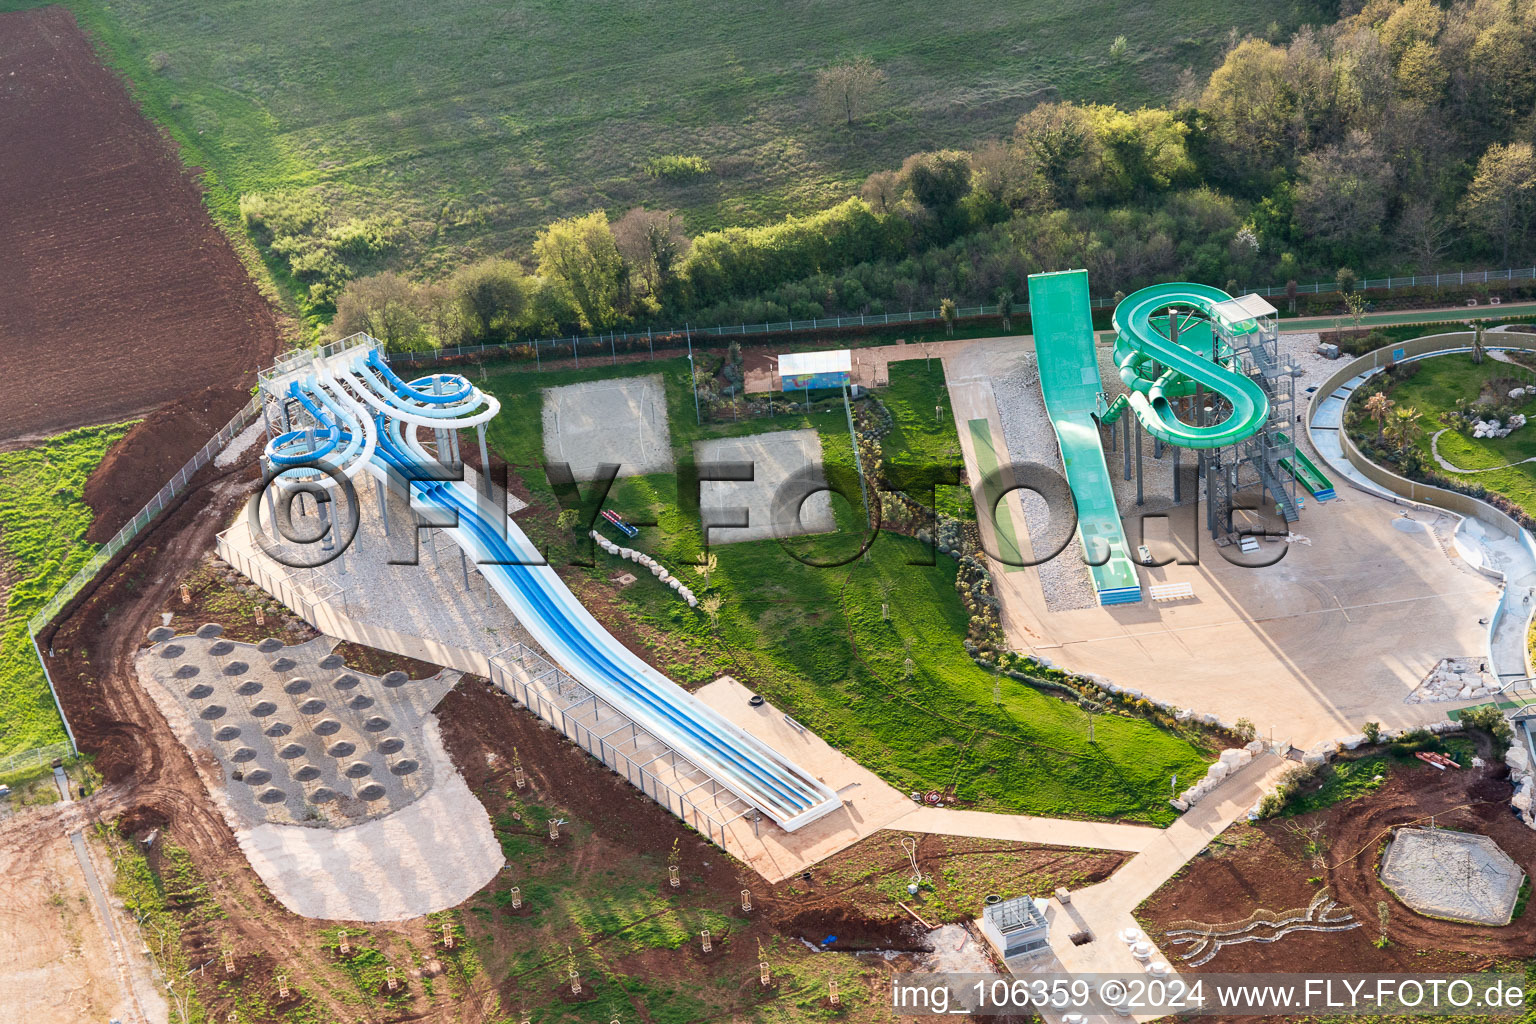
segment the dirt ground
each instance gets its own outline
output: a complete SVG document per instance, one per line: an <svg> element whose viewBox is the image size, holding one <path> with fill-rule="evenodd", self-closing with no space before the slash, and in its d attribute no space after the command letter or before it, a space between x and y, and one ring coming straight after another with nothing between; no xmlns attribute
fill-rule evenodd
<svg viewBox="0 0 1536 1024"><path fill-rule="evenodd" d="M255 478L250 462L230 471L206 467L181 501L150 529L41 638L68 715L108 785L81 805L94 820L119 821L125 833L141 839L154 829L183 849L220 913L202 913L183 922L183 946L188 962L202 963L233 947L239 968L235 979L200 978L198 987L217 1020L239 1004L242 1019L264 1020L240 1000L260 994L275 1011L274 975L285 972L322 1020L488 1022L532 997L551 1007L552 965L512 955L521 923L495 909L494 898L510 884L500 878L447 916L467 930L485 967L471 978L423 976L442 922L418 920L353 933L384 962L400 965L403 988L391 999L376 998L370 975L336 952L336 923L301 919L281 909L249 867L182 748L133 673L133 657L167 610L174 628L216 618L238 636L303 634L305 627L276 612L258 628L253 608L272 605L208 559L213 536L229 522ZM661 885L665 853L677 842L686 865L684 894L720 914L739 915L740 889L753 889L754 914L728 925L710 956L691 948L627 948L568 920L562 945L579 941L594 946L609 977L643 978L651 993L666 983L685 993L703 979L715 994L701 1020L790 1020L823 1003L828 970L839 973L849 1020L880 1020L884 976L907 961L816 954L799 942L839 935L833 950L920 949L915 921L897 905L911 871L897 834L882 832L801 878L771 889L615 775L482 683L467 680L439 708L446 744L493 819L507 811L512 748L517 748L535 785L573 823L550 871L573 891L609 893L611 864L651 863ZM918 861L935 888L910 906L932 924L969 918L985 893L1047 892L1056 885L1082 885L1109 875L1120 855L930 836L918 838ZM754 986L759 936L771 951L776 981L766 994ZM180 605L179 585L188 582L193 604ZM589 989L613 999L615 984Z"/></svg>
<svg viewBox="0 0 1536 1024"><path fill-rule="evenodd" d="M601 957L610 992L615 978L644 979L645 990L671 985L716 987L722 978L755 979L761 947L784 981L771 995L779 999L801 998L806 964L817 957L803 941L841 952L895 951L893 959L841 960L842 970L856 965L861 1001L848 1020L884 1020L882 983L890 970L917 967L928 948L927 929L897 902L900 897L930 925L970 919L988 891L1007 896L1089 884L1107 877L1123 861L1121 854L942 836L915 836L918 866L931 885L915 900L904 893L913 871L900 832L880 832L792 880L769 888L754 872L727 858L635 789L481 680L466 680L440 704L445 744L503 833L529 836L536 850L511 859L502 879L465 905L491 974L507 977L498 989L506 1007L533 1006L550 999L549 989L563 977L569 935L558 919L539 943L543 953L532 958L520 944L526 938L507 924L550 929L549 914L536 923L507 909L505 894L514 883L525 893L542 892L538 879L557 876L574 891L600 885L622 892L634 864L685 915L707 908L730 918L707 957L696 948L638 949L618 932L601 931L577 943L578 957ZM706 1020L742 1020L765 999L754 985L743 984L738 999L715 991ZM566 819L560 841L551 845L529 811L535 806ZM675 842L682 884L677 891L666 886L665 859ZM657 1007L632 994L637 1019L646 1020ZM526 771L527 789L516 790L514 756ZM752 912L740 911L740 891L751 891Z"/></svg>
<svg viewBox="0 0 1536 1024"><path fill-rule="evenodd" d="M0 834L0 943L9 952L0 969L0 1003L9 1018L35 1024L76 1024L80 1021L138 1020L140 1009L152 1019L165 1019L166 1005L156 993L130 917L117 910L111 913L124 960L116 958L105 935L67 832L78 827L78 809L71 805L57 805L8 818ZM123 982L122 969L131 970L138 1001L137 1011ZM107 864L106 857L92 855L98 871Z"/></svg>
<svg viewBox="0 0 1536 1024"><path fill-rule="evenodd" d="M5 138L6 159L0 162L0 250L8 255L0 264L0 379L27 382L0 409L0 442L50 434L71 427L125 419L209 387L208 412L222 424L246 401L250 373L271 360L279 343L274 317L230 245L209 220L195 179L184 171L170 143L141 115L118 78L100 63L70 14L58 6L0 15L0 64L8 69L0 85L0 137Z"/></svg>
<svg viewBox="0 0 1536 1024"><path fill-rule="evenodd" d="M1536 835L1513 815L1508 803L1511 792L1507 769L1498 763L1486 768L1443 773L1423 766L1395 767L1379 790L1310 814L1233 826L1140 908L1137 916L1155 936L1172 921L1189 920L1211 923L1236 921L1261 908L1276 911L1305 906L1323 886L1363 924L1358 930L1333 933L1293 933L1271 944L1249 943L1224 947L1204 966L1179 969L1206 972L1362 971L1383 973L1481 969L1500 958L1526 957L1536 945L1536 916L1527 912L1505 927L1490 928L1422 917L1405 908L1380 883L1377 872L1382 844L1392 827L1412 823L1436 825L1489 835L1529 873L1536 864ZM1388 904L1387 948L1377 950L1372 943L1379 937L1378 903ZM1325 849L1320 858L1308 854L1309 830L1319 829Z"/></svg>

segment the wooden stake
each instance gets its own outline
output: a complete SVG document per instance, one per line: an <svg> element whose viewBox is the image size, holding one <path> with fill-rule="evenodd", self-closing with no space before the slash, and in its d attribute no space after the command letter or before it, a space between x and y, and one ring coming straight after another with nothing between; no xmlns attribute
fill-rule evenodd
<svg viewBox="0 0 1536 1024"><path fill-rule="evenodd" d="M770 971L769 964L765 961L760 961L760 976L762 985L767 987L770 983Z"/></svg>
<svg viewBox="0 0 1536 1024"><path fill-rule="evenodd" d="M837 982L835 976L829 976L829 1000L832 1005L836 1006L839 1002Z"/></svg>
<svg viewBox="0 0 1536 1024"><path fill-rule="evenodd" d="M265 616L264 609L259 605L257 605L254 610L255 623L259 626L264 626L265 622Z"/></svg>
<svg viewBox="0 0 1536 1024"><path fill-rule="evenodd" d="M675 864L669 867L669 879L670 887L675 889L680 887L679 869Z"/></svg>
<svg viewBox="0 0 1536 1024"><path fill-rule="evenodd" d="M223 954L224 966L226 974L233 974L235 969L235 961L234 954L232 949L226 949Z"/></svg>
<svg viewBox="0 0 1536 1024"><path fill-rule="evenodd" d="M190 605L191 601L190 588L185 584L180 585L180 596L182 605L185 606Z"/></svg>
<svg viewBox="0 0 1536 1024"><path fill-rule="evenodd" d="M286 974L279 973L276 978L279 990L279 995L281 999L287 999L289 994Z"/></svg>
<svg viewBox="0 0 1536 1024"><path fill-rule="evenodd" d="M702 942L702 950L705 954L712 952L712 944L709 930L707 928L702 930L701 934Z"/></svg>
<svg viewBox="0 0 1536 1024"><path fill-rule="evenodd" d="M554 820L550 821L549 838L552 840L559 840L559 830L558 823Z"/></svg>
<svg viewBox="0 0 1536 1024"><path fill-rule="evenodd" d="M749 890L741 890L741 904L743 912L749 912L752 910L751 895Z"/></svg>
<svg viewBox="0 0 1536 1024"><path fill-rule="evenodd" d="M518 789L523 789L526 785L526 781L522 764L516 748L514 746L513 751L513 762L515 777L515 784Z"/></svg>
<svg viewBox="0 0 1536 1024"><path fill-rule="evenodd" d="M520 887L515 886L510 889L511 903L511 907L515 910L520 909L522 902L520 894Z"/></svg>
<svg viewBox="0 0 1536 1024"><path fill-rule="evenodd" d="M393 992L397 989L396 972L394 965L386 965L386 979L387 987L389 992Z"/></svg>
<svg viewBox="0 0 1536 1024"><path fill-rule="evenodd" d="M454 938L452 932L452 925L446 921L442 927L444 948L449 950L453 949L454 943Z"/></svg>
<svg viewBox="0 0 1536 1024"><path fill-rule="evenodd" d="M339 931L339 950L342 955L346 955L350 953L350 946L348 940L348 933L344 930Z"/></svg>

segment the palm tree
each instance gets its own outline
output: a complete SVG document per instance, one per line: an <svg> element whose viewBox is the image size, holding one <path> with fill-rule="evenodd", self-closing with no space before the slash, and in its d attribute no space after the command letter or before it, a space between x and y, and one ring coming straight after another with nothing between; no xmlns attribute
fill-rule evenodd
<svg viewBox="0 0 1536 1024"><path fill-rule="evenodd" d="M1368 397L1364 404L1365 411L1376 420L1378 428L1377 443L1382 440L1385 422L1387 415L1396 404L1383 392L1379 392Z"/></svg>
<svg viewBox="0 0 1536 1024"><path fill-rule="evenodd" d="M1419 411L1412 405L1399 408L1393 411L1392 435L1394 442L1400 450L1405 449L1422 433L1422 428L1419 422Z"/></svg>

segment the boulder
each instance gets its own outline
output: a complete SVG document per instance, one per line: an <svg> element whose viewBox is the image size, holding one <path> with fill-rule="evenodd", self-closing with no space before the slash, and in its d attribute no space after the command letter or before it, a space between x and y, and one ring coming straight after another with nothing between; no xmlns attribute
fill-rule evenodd
<svg viewBox="0 0 1536 1024"><path fill-rule="evenodd" d="M1349 750L1354 750L1365 744L1366 738L1362 732L1344 737L1338 741L1339 745L1344 749Z"/></svg>
<svg viewBox="0 0 1536 1024"><path fill-rule="evenodd" d="M1265 748L1265 744L1263 740L1256 739L1247 743L1243 749L1256 756L1264 752Z"/></svg>
<svg viewBox="0 0 1536 1024"><path fill-rule="evenodd" d="M1529 754L1524 745L1519 743L1515 743L1510 746L1505 755L1505 761L1513 774L1518 775L1529 773L1531 769L1531 763Z"/></svg>

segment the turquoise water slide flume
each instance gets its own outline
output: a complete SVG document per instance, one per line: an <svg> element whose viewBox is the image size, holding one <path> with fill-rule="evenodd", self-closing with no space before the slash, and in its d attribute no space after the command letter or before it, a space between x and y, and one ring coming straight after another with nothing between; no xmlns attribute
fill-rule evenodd
<svg viewBox="0 0 1536 1024"><path fill-rule="evenodd" d="M1181 448L1210 449L1237 444L1262 431L1269 417L1269 401L1256 382L1221 365L1234 357L1210 326L1217 315L1214 308L1232 297L1220 289L1192 283L1170 283L1142 289L1125 298L1115 309L1113 321L1118 335L1113 355L1129 393L1116 398L1104 411L1100 421L1112 424L1128 406L1151 435ZM1231 412L1216 423L1200 426L1181 421L1175 412L1172 400L1192 395L1199 386L1226 399ZM1253 329L1252 320L1225 324L1237 333Z"/></svg>
<svg viewBox="0 0 1536 1024"><path fill-rule="evenodd" d="M1127 546L1095 418L1103 388L1097 361L1086 270L1030 275L1028 285L1041 387L1048 415L1057 434L1063 465L1078 517L1077 534L1101 604L1134 603L1141 599L1139 580Z"/></svg>

